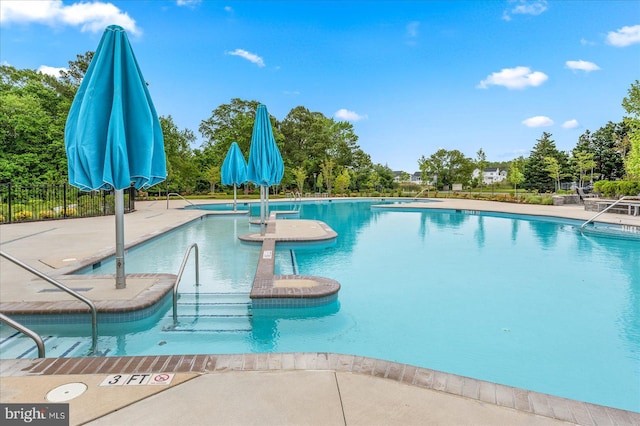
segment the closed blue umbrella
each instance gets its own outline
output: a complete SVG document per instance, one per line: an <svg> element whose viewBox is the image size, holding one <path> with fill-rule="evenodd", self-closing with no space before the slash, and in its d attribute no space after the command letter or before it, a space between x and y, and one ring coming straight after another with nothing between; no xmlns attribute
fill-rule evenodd
<svg viewBox="0 0 640 426"><path fill-rule="evenodd" d="M221 179L223 185L229 185L233 184L234 190L234 211L236 211L236 186L247 182L247 164L243 155L237 143L233 142L230 147L224 160L221 169Z"/></svg>
<svg viewBox="0 0 640 426"><path fill-rule="evenodd" d="M149 93L124 29L116 25L110 25L104 32L97 49L71 106L65 129L65 143L68 160L69 182L82 190L115 189L116 206L116 288L126 287L124 271L124 216L123 189L133 185L138 189L150 187L166 179L166 163L162 130Z"/></svg>
<svg viewBox="0 0 640 426"><path fill-rule="evenodd" d="M268 187L279 184L284 174L284 167L283 160L274 138L268 112L265 105L260 104L257 109L253 130L248 163L248 180L260 186L260 197L261 229L265 224L265 219L267 214L268 192ZM260 232L265 232L262 228Z"/></svg>

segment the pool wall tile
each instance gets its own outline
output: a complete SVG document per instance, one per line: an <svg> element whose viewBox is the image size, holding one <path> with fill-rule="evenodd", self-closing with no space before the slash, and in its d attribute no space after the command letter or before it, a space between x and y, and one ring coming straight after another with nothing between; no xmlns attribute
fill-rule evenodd
<svg viewBox="0 0 640 426"><path fill-rule="evenodd" d="M409 384L414 384L415 376L417 371L417 367L409 365L405 365L404 368L403 373L401 377L402 382Z"/></svg>
<svg viewBox="0 0 640 426"><path fill-rule="evenodd" d="M497 405L506 406L506 407L515 408L514 399L513 393L511 388L500 384L496 384L495 388L496 400Z"/></svg>
<svg viewBox="0 0 640 426"><path fill-rule="evenodd" d="M385 377L386 378L397 381L401 381L401 379L403 371L403 367L401 364L393 363L389 363Z"/></svg>
<svg viewBox="0 0 640 426"><path fill-rule="evenodd" d="M434 374L432 387L434 390L445 391L447 387L447 374L439 371L435 371Z"/></svg>
<svg viewBox="0 0 640 426"><path fill-rule="evenodd" d="M269 369L274 370L280 370L282 367L282 361L281 354L277 353L269 353L268 358L268 363Z"/></svg>
<svg viewBox="0 0 640 426"><path fill-rule="evenodd" d="M496 384L489 382L481 382L479 389L479 400L493 404L497 404L496 391Z"/></svg>
<svg viewBox="0 0 640 426"><path fill-rule="evenodd" d="M329 368L328 354L327 353L319 352L321 353L316 353L315 363L315 368L319 370L328 370Z"/></svg>
<svg viewBox="0 0 640 426"><path fill-rule="evenodd" d="M522 411L526 411L531 412L533 411L531 405L529 401L529 392L523 389L513 388L514 400L515 404L515 408Z"/></svg>
<svg viewBox="0 0 640 426"><path fill-rule="evenodd" d="M595 424L587 408L584 403L577 401L567 400L567 404L571 411L576 422L583 426L591 426Z"/></svg>
<svg viewBox="0 0 640 426"><path fill-rule="evenodd" d="M479 399L479 394L480 382L475 379L465 377L463 383L462 396L469 398L475 399Z"/></svg>
<svg viewBox="0 0 640 426"><path fill-rule="evenodd" d="M588 405L590 406L586 406L587 410L591 416L595 424L599 425L606 424L614 424L613 420L609 416L605 407L593 405Z"/></svg>
<svg viewBox="0 0 640 426"><path fill-rule="evenodd" d="M534 413L546 416L553 416L553 411L549 404L548 397L544 394L532 392L530 395L530 400L532 407Z"/></svg>
<svg viewBox="0 0 640 426"><path fill-rule="evenodd" d="M295 368L295 359L293 354L291 353L283 353L281 357L281 369L286 370L294 370Z"/></svg>
<svg viewBox="0 0 640 426"><path fill-rule="evenodd" d="M434 371L432 370L420 368L408 368L410 374L407 375L407 379L411 378L409 379L412 381L406 380L406 382L415 385L426 388L433 389L434 383ZM407 371L405 367L405 374Z"/></svg>
<svg viewBox="0 0 640 426"><path fill-rule="evenodd" d="M463 389L464 379L462 376L452 375L447 375L446 385L445 389L447 393L451 393L457 395L463 395Z"/></svg>
<svg viewBox="0 0 640 426"><path fill-rule="evenodd" d="M255 354L244 354L243 359L243 370L255 370L256 368L256 361L257 355Z"/></svg>
<svg viewBox="0 0 640 426"><path fill-rule="evenodd" d="M630 425L634 424L634 420L631 418L630 413L625 411L613 409L606 407L606 410L612 420L613 424L618 425ZM636 424L640 424L640 412L635 422Z"/></svg>
<svg viewBox="0 0 640 426"><path fill-rule="evenodd" d="M373 375L377 377L382 377L382 378L386 377L386 374L389 367L389 362L382 360L376 360L373 371Z"/></svg>

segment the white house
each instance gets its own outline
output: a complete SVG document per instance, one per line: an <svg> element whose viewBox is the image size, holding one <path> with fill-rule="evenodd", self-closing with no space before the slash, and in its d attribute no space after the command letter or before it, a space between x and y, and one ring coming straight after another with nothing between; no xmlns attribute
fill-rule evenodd
<svg viewBox="0 0 640 426"><path fill-rule="evenodd" d="M410 177L409 178L408 180L401 180L401 176L406 172L403 171L393 171L394 175L394 181L399 183L402 182L408 182L417 184L421 184L422 183L421 176L421 172L416 172L412 174L406 174Z"/></svg>
<svg viewBox="0 0 640 426"><path fill-rule="evenodd" d="M483 183L489 185L495 183L501 182L506 179L507 175L506 170L500 171L500 169L496 167L490 167L484 169L483 174ZM472 175L474 179L478 178L479 173L479 169L475 169Z"/></svg>

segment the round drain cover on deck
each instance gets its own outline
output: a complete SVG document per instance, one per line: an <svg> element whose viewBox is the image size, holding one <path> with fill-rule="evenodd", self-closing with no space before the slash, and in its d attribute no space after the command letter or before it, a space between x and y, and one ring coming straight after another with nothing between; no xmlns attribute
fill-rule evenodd
<svg viewBox="0 0 640 426"><path fill-rule="evenodd" d="M79 382L69 383L55 388L48 392L46 396L47 400L55 403L68 401L77 397L84 393L87 389L87 385Z"/></svg>

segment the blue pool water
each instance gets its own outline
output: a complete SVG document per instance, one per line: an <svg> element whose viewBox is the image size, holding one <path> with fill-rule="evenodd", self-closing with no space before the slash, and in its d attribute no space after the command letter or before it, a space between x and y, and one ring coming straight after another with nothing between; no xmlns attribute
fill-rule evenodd
<svg viewBox="0 0 640 426"><path fill-rule="evenodd" d="M340 235L329 247L277 248L277 272L324 276L342 283L337 303L318 308L294 309L256 309L248 319L229 304L228 326L212 331L206 317L206 302L218 298L242 299L249 292L261 247L239 242L237 235L257 231L246 216L210 216L158 238L126 253L127 272L177 272L186 248L195 241L200 247L201 286L194 286L193 263L189 263L180 288L184 300L205 302L201 309L202 317L189 320L194 332L171 332L170 299L157 316L133 324L101 324L99 346L108 347L108 355L142 355L196 353L293 352L315 351L356 354L415 365L618 408L640 411L640 240L579 232L580 222L498 214L436 210L408 211L371 208L371 202L324 202L271 205L272 209L299 210L301 218L323 220ZM113 261L105 261L91 273L114 273Z"/></svg>

